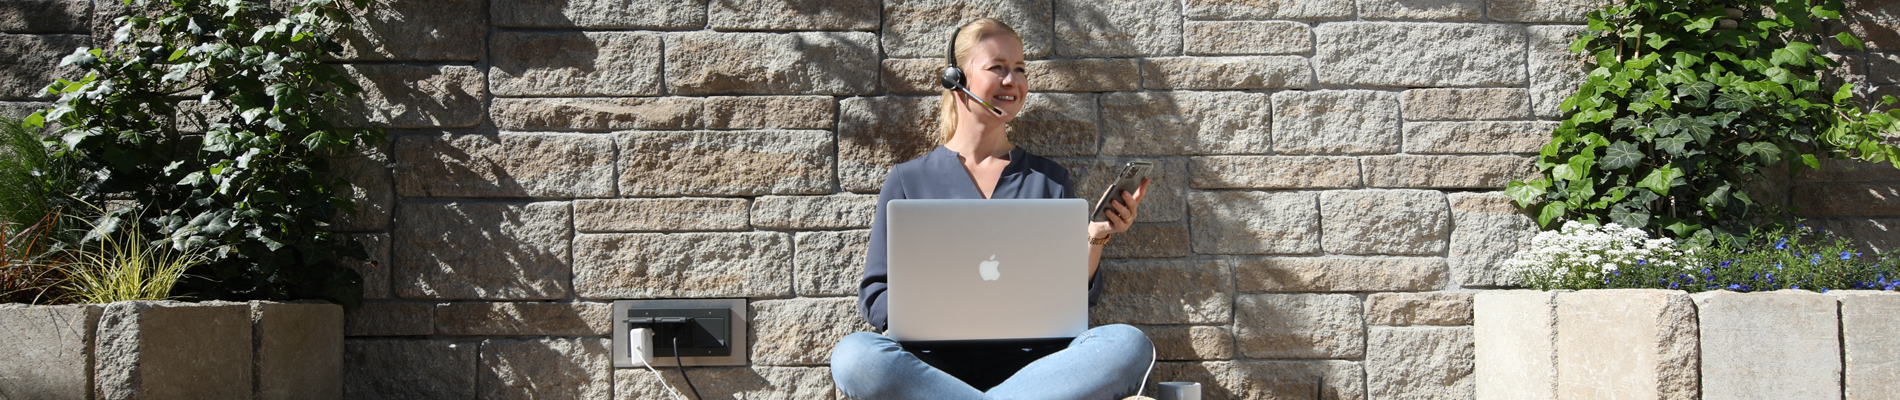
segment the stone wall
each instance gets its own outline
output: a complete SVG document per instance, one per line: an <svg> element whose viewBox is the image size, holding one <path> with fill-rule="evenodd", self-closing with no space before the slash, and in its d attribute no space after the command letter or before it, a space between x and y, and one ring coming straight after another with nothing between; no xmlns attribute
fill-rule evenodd
<svg viewBox="0 0 1900 400"><path fill-rule="evenodd" d="M937 101L936 74L948 31L965 18L995 15L1024 33L1033 93L1012 131L1016 144L1070 167L1085 198L1103 189L1120 159L1156 159L1160 177L1134 231L1118 236L1106 250L1107 295L1090 320L1137 325L1157 341L1161 359L1154 380L1204 381L1208 398L1473 398L1472 293L1502 285L1497 268L1535 229L1497 190L1525 174L1582 72L1565 49L1592 3L1587 0L1319 0L1296 2L1201 0L841 0L380 0L338 60L369 91L354 120L390 128L390 146L347 164L363 210L338 222L370 246L374 259L361 265L370 302L347 315L346 398L659 398L661 389L649 371L608 368L608 301L626 298L749 298L755 323L750 366L688 370L708 398L831 398L827 358L833 341L864 326L852 305L877 190L888 167L930 149ZM112 0L0 0L0 111L16 113L46 104L33 90L67 71L54 65L69 49L108 37ZM1781 187L1819 223L1889 246L1900 244L1900 171L1834 164ZM1845 55L1851 79L1875 93L1900 93L1900 2L1860 0L1848 26L1873 44L1870 52Z"/></svg>

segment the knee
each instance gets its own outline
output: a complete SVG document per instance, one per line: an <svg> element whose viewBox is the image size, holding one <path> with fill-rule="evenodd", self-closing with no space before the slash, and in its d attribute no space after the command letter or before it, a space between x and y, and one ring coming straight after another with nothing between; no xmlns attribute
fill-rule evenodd
<svg viewBox="0 0 1900 400"><path fill-rule="evenodd" d="M837 344L832 353L830 366L834 381L837 386L848 393L852 393L854 388L868 388L882 381L877 375L887 371L887 365L882 365L890 358L883 355L894 349L901 351L889 337L868 332L857 332L847 336Z"/></svg>
<svg viewBox="0 0 1900 400"><path fill-rule="evenodd" d="M1114 324L1096 327L1090 330L1090 334L1100 339L1104 339L1115 346L1119 347L1119 351L1124 351L1131 354L1139 354L1145 358L1151 358L1154 351L1154 346L1151 340L1139 329L1129 325L1121 324Z"/></svg>

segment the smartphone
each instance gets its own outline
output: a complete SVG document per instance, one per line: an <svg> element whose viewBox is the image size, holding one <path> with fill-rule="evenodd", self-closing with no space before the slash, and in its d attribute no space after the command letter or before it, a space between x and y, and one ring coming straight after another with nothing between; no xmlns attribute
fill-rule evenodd
<svg viewBox="0 0 1900 400"><path fill-rule="evenodd" d="M1111 209L1110 202L1120 198L1124 192L1132 192L1140 186L1142 180L1147 177L1153 166L1153 162L1145 160L1128 161L1122 168L1114 183L1110 185L1095 206L1091 214L1090 221L1107 221L1107 212Z"/></svg>

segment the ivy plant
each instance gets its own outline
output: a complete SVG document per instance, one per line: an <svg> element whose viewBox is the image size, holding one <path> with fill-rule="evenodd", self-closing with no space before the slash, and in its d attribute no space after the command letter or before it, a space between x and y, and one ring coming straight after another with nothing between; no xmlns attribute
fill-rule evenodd
<svg viewBox="0 0 1900 400"><path fill-rule="evenodd" d="M367 0L344 4L329 0L275 3L239 0L125 0L129 15L113 20L117 29L104 48L81 48L61 61L84 69L83 79L57 81L45 89L59 97L53 108L28 118L30 122L58 127L59 156L80 166L92 182L70 196L88 203L106 205L132 203L135 207L112 207L94 220L95 232L111 232L123 223L138 223L138 233L176 251L207 252L211 261L187 272L190 277L179 284L184 294L203 299L326 299L354 306L361 299L361 278L342 262L342 257L367 258L361 245L325 228L337 213L354 211L346 182L329 172L332 159L357 153L384 139L381 130L337 125L344 101L363 90L339 69L321 62L325 55L342 49L330 35L351 22L347 7L366 8Z"/></svg>
<svg viewBox="0 0 1900 400"><path fill-rule="evenodd" d="M1786 224L1788 210L1750 196L1746 187L1770 174L1790 174L1819 166L1819 158L1837 158L1890 163L1900 168L1900 149L1882 142L1882 132L1892 132L1900 111L1873 112L1854 98L1852 84L1832 84L1829 71L1840 64L1826 54L1829 44L1859 50L1861 42L1847 32L1831 36L1820 33L1823 20L1840 18L1840 0L1625 0L1588 14L1588 29L1569 49L1585 56L1590 72L1575 94L1561 103L1565 118L1537 159L1538 177L1508 183L1506 194L1531 211L1546 230L1570 220L1598 224L1611 222L1701 241L1743 233L1754 227ZM1896 101L1887 95L1881 102L1890 105Z"/></svg>

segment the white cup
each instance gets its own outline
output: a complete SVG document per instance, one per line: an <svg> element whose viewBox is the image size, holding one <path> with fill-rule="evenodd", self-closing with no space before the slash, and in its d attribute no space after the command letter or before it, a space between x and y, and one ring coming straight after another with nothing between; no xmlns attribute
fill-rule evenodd
<svg viewBox="0 0 1900 400"><path fill-rule="evenodd" d="M1159 384L1157 396L1157 400L1201 400L1201 384L1194 382L1163 382Z"/></svg>

